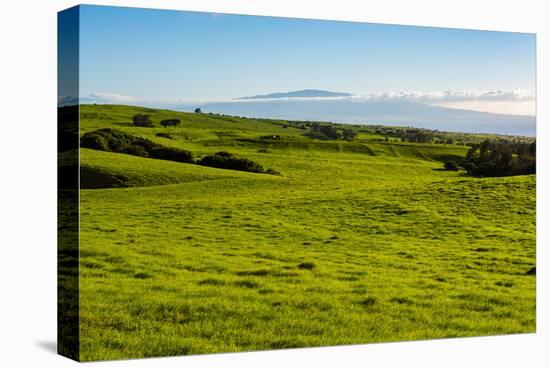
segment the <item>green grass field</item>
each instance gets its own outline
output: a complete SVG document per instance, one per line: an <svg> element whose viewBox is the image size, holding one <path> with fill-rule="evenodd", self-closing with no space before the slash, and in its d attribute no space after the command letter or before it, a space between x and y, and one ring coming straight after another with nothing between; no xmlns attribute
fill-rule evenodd
<svg viewBox="0 0 550 367"><path fill-rule="evenodd" d="M302 135L306 132L284 122L144 109L135 107L82 105L81 110L81 133L108 127L147 138L164 145L190 150L198 157L224 150L281 172L280 176L226 170L85 149L81 150L82 175L94 180L109 177L123 178L127 187L80 190L81 223L80 262L81 357L83 361L316 346L535 332L535 277L525 273L535 265L535 176L476 178L441 169L444 160L465 155L468 147L376 141L368 133L351 142L313 140ZM148 112L158 128L132 127L132 115ZM159 120L177 117L183 122L178 127L160 128ZM280 141L264 141L258 137L268 134L281 135ZM173 139L155 137L157 132L169 132Z"/></svg>

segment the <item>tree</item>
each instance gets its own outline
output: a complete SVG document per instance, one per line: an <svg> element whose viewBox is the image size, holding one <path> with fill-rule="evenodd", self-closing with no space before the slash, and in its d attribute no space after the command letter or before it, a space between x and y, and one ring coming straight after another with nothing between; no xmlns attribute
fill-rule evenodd
<svg viewBox="0 0 550 367"><path fill-rule="evenodd" d="M180 124L182 122L178 119L166 119L161 121L160 124L165 127L170 126L176 126Z"/></svg>
<svg viewBox="0 0 550 367"><path fill-rule="evenodd" d="M199 108L197 108L193 111L196 113L202 113L201 109Z"/></svg>
<svg viewBox="0 0 550 367"><path fill-rule="evenodd" d="M339 138L340 137L340 133L337 130L337 129L330 125L324 125L326 126L321 126L319 130L320 132L329 138L335 140Z"/></svg>
<svg viewBox="0 0 550 367"><path fill-rule="evenodd" d="M504 176L528 174L534 174L536 171L536 143L522 143L518 141L491 141L487 140L479 144L473 145L468 152L463 166L469 174L480 176Z"/></svg>
<svg viewBox="0 0 550 367"><path fill-rule="evenodd" d="M133 116L133 123L135 126L144 127L152 127L153 123L150 118L149 115L145 114L137 114Z"/></svg>
<svg viewBox="0 0 550 367"><path fill-rule="evenodd" d="M349 129L344 129L343 132L343 139L349 141L351 141L357 136L357 132L353 130Z"/></svg>

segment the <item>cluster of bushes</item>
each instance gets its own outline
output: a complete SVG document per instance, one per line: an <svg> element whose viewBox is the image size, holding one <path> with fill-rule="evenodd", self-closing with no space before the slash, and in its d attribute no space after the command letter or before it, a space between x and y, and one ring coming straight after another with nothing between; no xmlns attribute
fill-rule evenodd
<svg viewBox="0 0 550 367"><path fill-rule="evenodd" d="M154 127L154 123L153 122L148 114L137 114L132 117L133 125L139 127ZM172 119L169 119L161 120L160 123L163 127L174 126L178 126L181 122L179 119L175 118Z"/></svg>
<svg viewBox="0 0 550 367"><path fill-rule="evenodd" d="M191 152L181 149L165 147L150 140L143 138L134 136L115 129L106 128L86 133L80 138L80 147L112 152L122 153L144 157L168 160L187 163L193 163L193 156Z"/></svg>
<svg viewBox="0 0 550 367"><path fill-rule="evenodd" d="M152 120L151 120L149 115L145 114L137 114L133 116L133 123L135 126L142 127L152 127L154 126Z"/></svg>
<svg viewBox="0 0 550 367"><path fill-rule="evenodd" d="M476 176L484 176L491 177L519 175L536 173L536 142L531 143L505 140L495 141L486 140L481 143L473 145L468 152L464 161L460 163L453 161L449 161L445 163L445 169L450 170L458 170L460 166L465 169L468 174Z"/></svg>
<svg viewBox="0 0 550 367"><path fill-rule="evenodd" d="M232 153L221 151L223 152L218 152L213 155L206 156L197 162L200 165L218 168L228 169L251 172L260 173L266 172L263 167L259 164L248 159L244 158L236 158Z"/></svg>
<svg viewBox="0 0 550 367"><path fill-rule="evenodd" d="M310 128L310 132L309 136L316 138L326 139L331 140L336 140L341 139L349 141L353 140L357 136L357 132L351 129L338 129L332 125L322 125L317 122L307 124Z"/></svg>
<svg viewBox="0 0 550 367"><path fill-rule="evenodd" d="M152 149L148 152L148 156L151 158L166 160L184 163L192 163L194 162L192 153L189 151L170 147L158 146Z"/></svg>
<svg viewBox="0 0 550 367"><path fill-rule="evenodd" d="M529 143L523 142L500 140L502 141L492 141L486 140L479 144L472 146L468 152L465 160L463 164L464 169L470 174L478 176L506 176L528 174L532 174L536 173L536 142Z"/></svg>
<svg viewBox="0 0 550 367"><path fill-rule="evenodd" d="M402 141L418 143L431 143L434 139L434 135L427 131L419 129L404 129L398 130L393 134L393 137L400 138Z"/></svg>
<svg viewBox="0 0 550 367"><path fill-rule="evenodd" d="M228 152L218 152L213 155L206 156L199 160L195 161L192 152L176 148L168 147L155 143L150 140L143 138L134 136L115 129L106 128L86 133L80 138L80 147L111 152L123 153L143 157L186 163L195 163L200 165L218 168L235 170L258 173L279 174L277 171L270 169L265 169L259 164L251 160L244 158L239 158Z"/></svg>
<svg viewBox="0 0 550 367"><path fill-rule="evenodd" d="M349 129L344 129L342 135L344 140L348 141L352 141L357 135L358 134L356 131Z"/></svg>
<svg viewBox="0 0 550 367"><path fill-rule="evenodd" d="M164 119L166 120L161 120L160 123L163 127L174 126L176 126L180 124L182 122L178 119Z"/></svg>
<svg viewBox="0 0 550 367"><path fill-rule="evenodd" d="M432 130L420 128L399 128L379 126L374 131L361 130L365 132L372 132L386 137L398 139L403 142L423 143L447 144L451 145L459 143L460 144L464 144L462 140L456 140L450 137L448 133L444 133L437 130Z"/></svg>

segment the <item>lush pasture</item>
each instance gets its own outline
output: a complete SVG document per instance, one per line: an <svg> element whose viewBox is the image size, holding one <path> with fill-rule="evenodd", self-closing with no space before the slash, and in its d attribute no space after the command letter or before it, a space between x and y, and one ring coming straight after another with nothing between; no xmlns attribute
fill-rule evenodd
<svg viewBox="0 0 550 367"><path fill-rule="evenodd" d="M524 274L535 265L535 177L474 178L441 169L443 160L466 155L465 147L373 141L373 136L358 137L354 142L312 140L303 136L304 131L279 122L164 111L148 111L156 125L162 119L178 117L183 122L177 127L133 128L130 117L145 109L119 106L81 106L81 132L110 127L145 137L161 144L188 149L198 156L225 150L281 172L281 176L240 172L83 149L80 163L94 173L125 177L129 187L81 190L81 359L89 360L220 352L529 332L535 331L535 277ZM260 135L279 134L279 141L263 141ZM162 131L171 133L173 140L154 136Z"/></svg>

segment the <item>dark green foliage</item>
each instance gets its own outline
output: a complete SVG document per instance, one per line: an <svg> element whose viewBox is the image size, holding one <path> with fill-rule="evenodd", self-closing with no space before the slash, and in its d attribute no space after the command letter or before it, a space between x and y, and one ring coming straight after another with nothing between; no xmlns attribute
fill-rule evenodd
<svg viewBox="0 0 550 367"><path fill-rule="evenodd" d="M302 135L311 139L324 140L329 140L329 138L325 135L317 131L310 131Z"/></svg>
<svg viewBox="0 0 550 367"><path fill-rule="evenodd" d="M82 136L80 144L82 148L87 148L136 155L141 155L141 149L137 148L130 148L133 146L141 146L147 152L153 147L157 145L150 140L128 134L118 130L106 128L108 129L101 129L86 133Z"/></svg>
<svg viewBox="0 0 550 367"><path fill-rule="evenodd" d="M245 158L238 158L234 157L231 153L225 152L219 152L213 155L203 157L198 163L198 164L211 167L251 172L262 173L264 172L264 168L257 163Z"/></svg>
<svg viewBox="0 0 550 367"><path fill-rule="evenodd" d="M340 133L338 131L334 126L330 125L322 125L317 122L309 124L311 131L310 137L324 140L325 139L335 140L341 137Z"/></svg>
<svg viewBox="0 0 550 367"><path fill-rule="evenodd" d="M182 122L178 119L164 119L166 120L161 120L160 124L164 127L172 126L176 126L180 124Z"/></svg>
<svg viewBox="0 0 550 367"><path fill-rule="evenodd" d="M326 126L321 126L319 129L319 131L330 139L335 140L340 138L342 136L341 135L336 128L331 125L324 125Z"/></svg>
<svg viewBox="0 0 550 367"><path fill-rule="evenodd" d="M128 154L142 157L146 157L148 156L148 152L146 150L142 145L130 145L129 147L125 149L124 153Z"/></svg>
<svg viewBox="0 0 550 367"><path fill-rule="evenodd" d="M93 149L97 150L110 151L109 144L104 134L94 133L86 133L81 139L80 143L81 147Z"/></svg>
<svg viewBox="0 0 550 367"><path fill-rule="evenodd" d="M153 122L151 120L149 115L145 114L137 114L133 116L133 123L135 126L144 127L151 127L153 126Z"/></svg>
<svg viewBox="0 0 550 367"><path fill-rule="evenodd" d="M113 129L101 129L84 134L81 139L81 147L99 150L128 154L143 157L147 157L186 163L193 163L193 157L191 152L175 148L165 147L161 145L144 138L138 137Z"/></svg>
<svg viewBox="0 0 550 367"><path fill-rule="evenodd" d="M260 139L267 140L279 140L281 139L280 135L263 135L265 136L260 136Z"/></svg>
<svg viewBox="0 0 550 367"><path fill-rule="evenodd" d="M495 177L502 176L510 176L536 173L536 142L529 143L523 142L502 140L498 141L492 141L486 140L481 143L473 145L468 152L463 166L469 174L477 176L491 176Z"/></svg>
<svg viewBox="0 0 550 367"><path fill-rule="evenodd" d="M191 152L182 149L172 148L159 146L152 148L149 152L149 157L153 158L166 160L179 162L184 163L193 163L193 156Z"/></svg>
<svg viewBox="0 0 550 367"><path fill-rule="evenodd" d="M459 166L457 162L455 161L448 161L444 163L444 166L446 170L457 171L459 170Z"/></svg>
<svg viewBox="0 0 550 367"><path fill-rule="evenodd" d="M433 135L427 132L417 129L408 129L410 130L406 130L406 132L405 139L410 142L421 143L428 143L432 142L433 138L434 138Z"/></svg>
<svg viewBox="0 0 550 367"><path fill-rule="evenodd" d="M157 137L167 138L168 139L172 139L172 136L171 135L167 133L160 132L155 134Z"/></svg>
<svg viewBox="0 0 550 367"><path fill-rule="evenodd" d="M347 141L351 141L357 136L357 132L353 130L349 129L344 129L343 132L343 139Z"/></svg>
<svg viewBox="0 0 550 367"><path fill-rule="evenodd" d="M202 113L201 109L199 108L197 108L193 111L196 113Z"/></svg>
<svg viewBox="0 0 550 367"><path fill-rule="evenodd" d="M303 127L309 126L311 131L303 135L307 136L313 139L328 140L334 140L343 139L347 141L351 141L358 135L357 131L350 128L339 129L333 124L321 124L317 122L308 123Z"/></svg>

